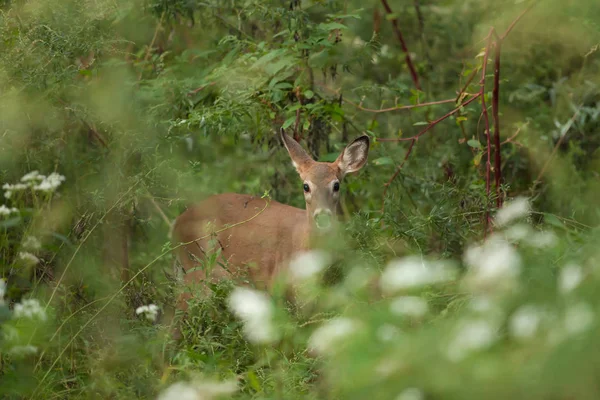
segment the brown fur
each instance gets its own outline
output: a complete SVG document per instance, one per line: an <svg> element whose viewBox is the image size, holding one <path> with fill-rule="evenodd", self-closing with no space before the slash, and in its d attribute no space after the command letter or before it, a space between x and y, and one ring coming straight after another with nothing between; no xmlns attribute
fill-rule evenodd
<svg viewBox="0 0 600 400"><path fill-rule="evenodd" d="M249 195L230 193L215 195L188 209L177 218L173 228L174 243L187 243L176 250L178 258L186 272L184 279L186 286L208 280L214 282L224 279L248 278L256 286L270 290L277 277L286 270L288 261L296 253L309 248L311 233L315 229L314 218L316 213L323 212L334 214L339 200L339 192L333 191L333 182L342 180L347 173L355 172L366 163L369 143L367 136L360 137L344 149L336 161L332 163L315 162L297 142L282 132L281 138L303 182L310 185L310 192L305 194L306 210L301 209ZM217 265L210 272L198 267L198 262L219 248L228 268ZM187 301L191 296L189 292L181 295L177 305L180 310L187 310Z"/></svg>

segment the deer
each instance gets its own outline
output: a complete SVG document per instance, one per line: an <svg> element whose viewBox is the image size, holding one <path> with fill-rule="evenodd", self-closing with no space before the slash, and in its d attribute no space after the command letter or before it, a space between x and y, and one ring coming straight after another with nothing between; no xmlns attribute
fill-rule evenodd
<svg viewBox="0 0 600 400"><path fill-rule="evenodd" d="M300 178L305 200L305 210L275 201L247 194L227 193L213 195L185 210L174 222L172 232L177 259L185 272L183 279L185 286L199 283L212 282L244 276L257 287L270 292L279 276L286 273L290 261L296 254L311 249L311 238L329 231L336 222L342 181L346 175L359 171L367 162L370 141L368 136L364 135L357 138L345 147L334 162L316 162L296 140L289 136L282 127L280 131L280 138ZM216 246L227 265L216 265L209 270L199 265L207 258L212 246ZM192 293L184 291L179 297L176 308L186 313ZM206 293L206 285L200 291Z"/></svg>

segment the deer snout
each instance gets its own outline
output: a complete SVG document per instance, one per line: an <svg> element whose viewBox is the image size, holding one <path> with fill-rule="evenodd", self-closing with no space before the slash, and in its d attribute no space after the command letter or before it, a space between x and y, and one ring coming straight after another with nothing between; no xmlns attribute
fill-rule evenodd
<svg viewBox="0 0 600 400"><path fill-rule="evenodd" d="M318 229L327 229L331 227L333 220L333 215L332 211L328 209L319 208L313 213L313 218Z"/></svg>

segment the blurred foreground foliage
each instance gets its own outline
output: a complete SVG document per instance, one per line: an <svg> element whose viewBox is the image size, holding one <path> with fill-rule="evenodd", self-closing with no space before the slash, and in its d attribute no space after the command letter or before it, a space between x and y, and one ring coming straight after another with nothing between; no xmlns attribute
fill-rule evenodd
<svg viewBox="0 0 600 400"><path fill-rule="evenodd" d="M154 398L174 382L190 381L163 393L163 398L181 398L192 390L202 399L227 388L212 381L237 381L233 398L455 399L476 398L597 398L600 363L598 333L600 150L600 10L594 0L562 1L389 1L394 14L388 15L379 1L137 0L4 0L0 4L0 172L4 196L0 206L0 284L0 394L5 398ZM214 288L213 298L193 303L182 344L169 343L169 328L136 313L136 307L155 303L163 314L171 311L179 288L173 275L168 225L187 205L215 192L269 193L271 198L303 208L302 186L275 134L281 126L295 135L317 160L331 161L348 141L365 132L373 138L368 167L343 183L346 233L331 249L334 267L327 269L325 282L309 280L303 290L304 305L292 309L275 293L272 315L280 333L275 343L257 344L247 340L241 322L227 310L228 282ZM514 211L484 244L487 208L495 216L495 199L486 195L485 163L487 150L479 100L470 104L420 137L396 178L385 186L407 154L408 142L380 142L377 138L409 138L455 107L455 102L398 110L386 109L455 98L463 86L468 94L478 93L485 38L491 26L502 33L531 5L502 43L500 93L502 193ZM397 18L422 86L416 90L390 20ZM452 279L435 280L440 259L454 272ZM386 295L374 301L368 281L380 281ZM491 53L485 95L490 107L493 57ZM306 354L310 342L323 353L317 359Z"/></svg>

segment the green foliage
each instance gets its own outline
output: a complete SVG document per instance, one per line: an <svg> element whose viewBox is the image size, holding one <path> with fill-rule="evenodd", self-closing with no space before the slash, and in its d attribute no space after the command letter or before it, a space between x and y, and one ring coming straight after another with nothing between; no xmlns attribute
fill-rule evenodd
<svg viewBox="0 0 600 400"><path fill-rule="evenodd" d="M204 392L216 391L196 382L236 381L235 398L351 398L597 398L598 356L592 351L598 344L598 234L600 79L600 17L595 1L547 1L526 12L502 41L499 101L503 197L529 199L532 209L488 233L485 226L497 216L493 171L490 194L486 182L487 140L478 99L427 131L410 147L410 139L453 108L481 88L486 38L491 25L501 35L530 4L511 1L389 1L394 13L387 16L379 1L107 1L11 1L0 2L0 179L5 197L0 202L0 253L0 323L0 393L3 398L153 398L182 380ZM169 320L182 287L174 273L170 223L186 206L211 194L229 191L269 196L284 203L304 208L301 183L276 135L282 125L320 161L333 161L349 140L366 132L372 139L368 166L342 183L345 230L323 246L330 257L322 274L302 282L300 304L289 304L281 286L270 299L278 340L262 345L249 340L243 323L229 303L234 284L225 281L212 287L208 297L192 301L179 344L171 341ZM395 267L421 265L434 270L442 263L453 271L452 279L385 290L394 280ZM416 90L391 21L396 17L423 87ZM490 51L483 93L491 116L494 52ZM154 303L161 309L156 320L136 308ZM325 349L315 356L306 349L317 342ZM484 236L499 248L481 246ZM486 280L473 271L489 268ZM418 105L449 99L445 104Z"/></svg>

